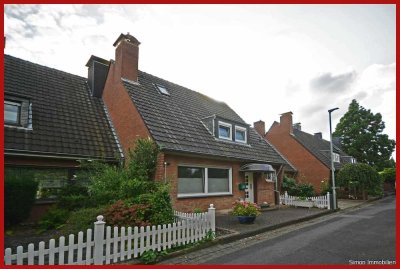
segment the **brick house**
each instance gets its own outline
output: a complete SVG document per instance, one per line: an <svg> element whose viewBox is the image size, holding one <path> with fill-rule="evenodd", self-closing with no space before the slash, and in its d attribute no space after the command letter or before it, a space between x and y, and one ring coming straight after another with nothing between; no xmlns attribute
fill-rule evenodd
<svg viewBox="0 0 400 269"><path fill-rule="evenodd" d="M4 163L6 172L12 170L34 170L39 184L38 200L33 210L31 220L35 222L54 201L52 199L57 189L61 187L79 171L79 160L98 159L114 164L118 164L122 157L122 151L119 147L109 121L101 99L93 97L86 78L81 77L30 62L7 55L4 55Z"/></svg>
<svg viewBox="0 0 400 269"><path fill-rule="evenodd" d="M326 181L331 179L331 169L330 146L330 142L322 138L322 133L309 134L301 130L301 123L293 124L292 112L287 112L280 115L280 122L275 121L266 133L265 128L262 121L254 123L256 130L262 135L292 164L296 167L297 173L288 174L298 180L297 181L304 183L308 182L312 184L317 193L321 191L321 187L322 181ZM333 147L334 157L334 163L335 171L339 170L344 163L353 163L356 161L353 157L349 156L344 152L334 143Z"/></svg>
<svg viewBox="0 0 400 269"><path fill-rule="evenodd" d="M102 96L114 126L125 156L138 138L151 138L160 148L155 180L169 182L172 187L171 196L175 208L184 211L190 211L196 208L206 209L211 202L219 209L230 209L235 200L242 198L259 203L266 202L275 204L275 173L280 181L285 169L293 169L278 152L225 103L216 101L202 94L138 70L139 42L134 36L121 34L115 42L115 61L110 61L107 77ZM246 183L248 188L244 190L244 184L239 183Z"/></svg>

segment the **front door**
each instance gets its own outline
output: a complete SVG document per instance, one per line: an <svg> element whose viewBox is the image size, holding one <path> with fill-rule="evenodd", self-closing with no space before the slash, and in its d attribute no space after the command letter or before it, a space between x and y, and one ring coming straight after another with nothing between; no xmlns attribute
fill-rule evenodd
<svg viewBox="0 0 400 269"><path fill-rule="evenodd" d="M245 191L245 201L251 202L254 203L254 188L253 173L247 172L245 174L245 182L247 187Z"/></svg>

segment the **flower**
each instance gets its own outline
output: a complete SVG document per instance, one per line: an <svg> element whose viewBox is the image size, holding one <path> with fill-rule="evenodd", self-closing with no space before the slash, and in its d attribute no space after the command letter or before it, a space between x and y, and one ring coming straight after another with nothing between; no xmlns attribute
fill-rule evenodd
<svg viewBox="0 0 400 269"><path fill-rule="evenodd" d="M260 209L258 205L257 204L246 201L237 201L236 203L235 201L233 208L232 215L237 216L256 216L260 215Z"/></svg>

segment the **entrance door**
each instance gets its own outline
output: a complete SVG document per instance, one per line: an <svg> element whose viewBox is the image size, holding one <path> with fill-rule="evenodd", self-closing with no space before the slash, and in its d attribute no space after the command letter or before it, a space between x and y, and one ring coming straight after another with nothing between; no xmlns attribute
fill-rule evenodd
<svg viewBox="0 0 400 269"><path fill-rule="evenodd" d="M253 173L246 172L245 175L245 181L247 188L245 191L245 201L251 202L254 203L254 186L253 177Z"/></svg>

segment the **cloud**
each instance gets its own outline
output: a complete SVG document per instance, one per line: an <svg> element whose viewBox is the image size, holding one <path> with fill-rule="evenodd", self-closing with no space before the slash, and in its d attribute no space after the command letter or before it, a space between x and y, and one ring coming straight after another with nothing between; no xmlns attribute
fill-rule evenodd
<svg viewBox="0 0 400 269"><path fill-rule="evenodd" d="M311 80L310 85L311 89L316 92L326 93L331 94L329 93L334 93L344 92L349 89L351 85L354 81L356 77L355 71L352 71L340 74L324 73L316 77Z"/></svg>

